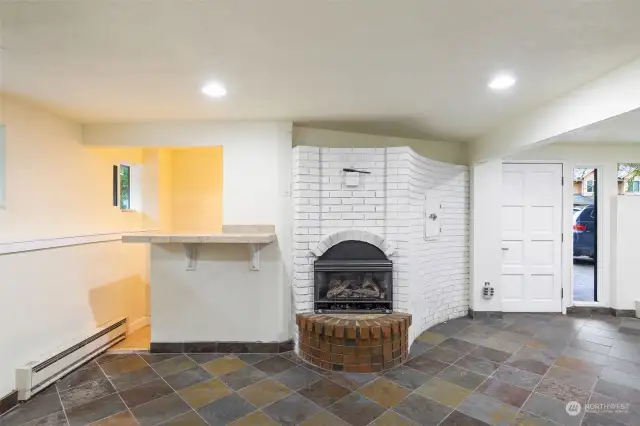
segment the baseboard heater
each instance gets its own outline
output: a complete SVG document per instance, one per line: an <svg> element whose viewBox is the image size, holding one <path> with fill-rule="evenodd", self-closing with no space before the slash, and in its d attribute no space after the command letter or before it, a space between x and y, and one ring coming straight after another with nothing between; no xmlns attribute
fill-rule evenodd
<svg viewBox="0 0 640 426"><path fill-rule="evenodd" d="M63 346L49 355L38 360L30 362L25 366L17 369L16 374L16 385L19 400L26 400L58 379L106 350L111 346L121 341L127 336L127 318L122 318L111 322L69 344Z"/></svg>

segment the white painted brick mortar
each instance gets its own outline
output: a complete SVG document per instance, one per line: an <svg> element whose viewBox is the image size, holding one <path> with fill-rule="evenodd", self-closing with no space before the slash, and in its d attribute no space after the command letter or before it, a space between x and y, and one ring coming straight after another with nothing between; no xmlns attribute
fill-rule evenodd
<svg viewBox="0 0 640 426"><path fill-rule="evenodd" d="M390 257L394 264L394 309L412 313L414 317L410 333L411 340L432 325L449 319L466 315L469 301L469 175L467 167L438 162L418 155L407 147L379 148L323 148L300 146L293 151L294 173L292 191L294 214L294 263L293 280L294 312L310 312L313 308L313 263L317 257L343 237L341 233L355 231L347 235L373 243L386 250L391 246L394 250ZM432 242L422 239L424 198L426 194L433 194L442 200L442 235ZM343 167L369 171L369 175L360 175L357 186L348 186Z"/></svg>

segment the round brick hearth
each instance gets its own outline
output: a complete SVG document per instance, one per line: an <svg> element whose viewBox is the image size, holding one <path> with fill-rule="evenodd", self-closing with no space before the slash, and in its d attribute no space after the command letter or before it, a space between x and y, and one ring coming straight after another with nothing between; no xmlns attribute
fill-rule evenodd
<svg viewBox="0 0 640 426"><path fill-rule="evenodd" d="M403 363L408 358L408 330L411 325L411 315L404 313L385 314L297 314L296 319L299 333L298 340L299 355L303 360L326 370L367 373L388 370Z"/></svg>

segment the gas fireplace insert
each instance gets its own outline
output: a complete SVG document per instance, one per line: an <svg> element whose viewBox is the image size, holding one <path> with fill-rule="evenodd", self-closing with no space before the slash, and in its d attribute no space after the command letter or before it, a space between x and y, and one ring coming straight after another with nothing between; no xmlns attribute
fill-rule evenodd
<svg viewBox="0 0 640 426"><path fill-rule="evenodd" d="M314 264L314 309L316 313L391 313L393 308L392 263L380 249L364 241L349 240L340 243L327 250Z"/></svg>

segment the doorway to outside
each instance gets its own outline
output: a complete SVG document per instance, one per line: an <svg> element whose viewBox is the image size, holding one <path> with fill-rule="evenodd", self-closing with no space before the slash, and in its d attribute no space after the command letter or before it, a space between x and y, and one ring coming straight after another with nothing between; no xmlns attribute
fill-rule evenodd
<svg viewBox="0 0 640 426"><path fill-rule="evenodd" d="M598 297L597 273L598 267L597 257L598 223L598 169L594 168L574 168L573 173L573 287L573 301L584 302L598 302Z"/></svg>
<svg viewBox="0 0 640 426"><path fill-rule="evenodd" d="M562 199L562 164L511 164L503 164L502 225L502 274L501 278L502 310L506 312L561 312L562 308Z"/></svg>

